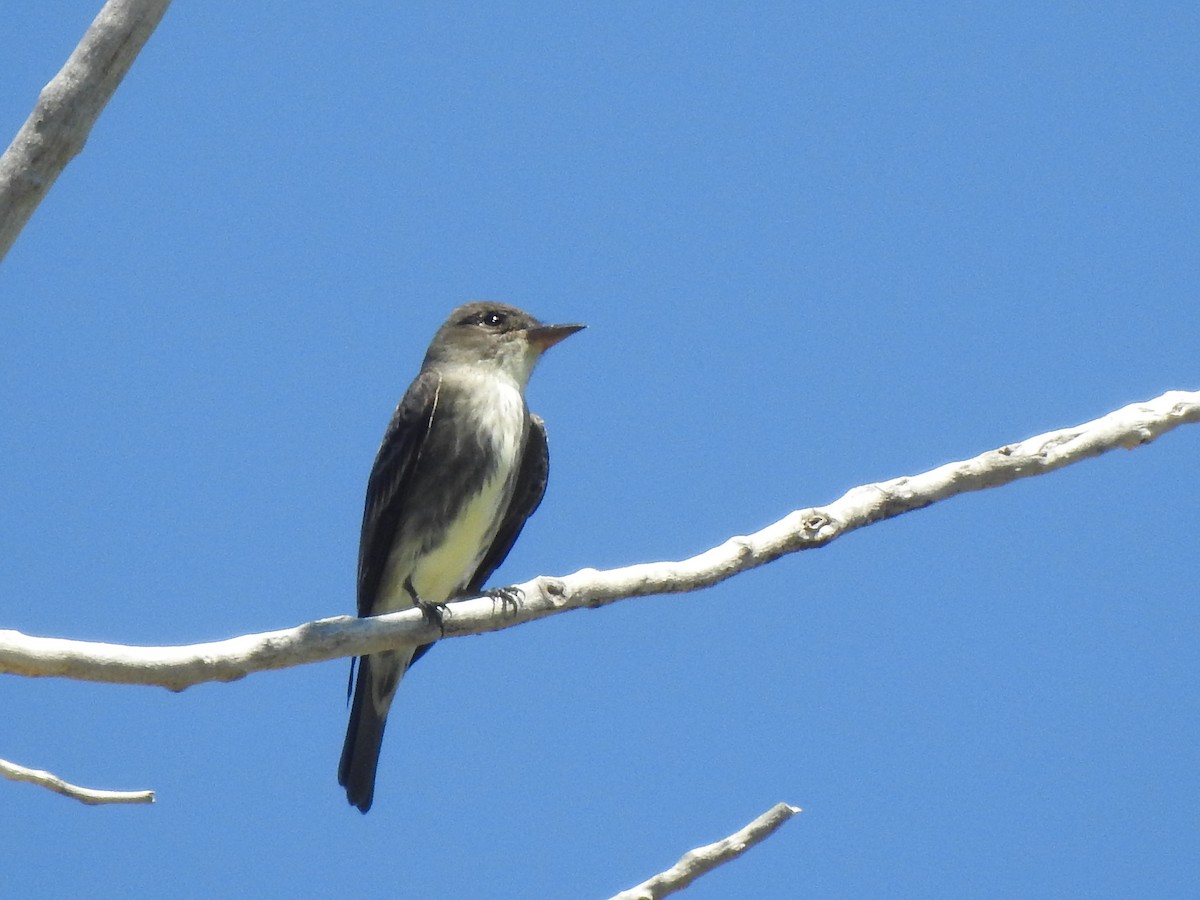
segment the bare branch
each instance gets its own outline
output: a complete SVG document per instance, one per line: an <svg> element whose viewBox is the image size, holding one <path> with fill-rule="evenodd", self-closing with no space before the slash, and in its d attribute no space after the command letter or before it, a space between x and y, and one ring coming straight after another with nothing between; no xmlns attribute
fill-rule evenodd
<svg viewBox="0 0 1200 900"><path fill-rule="evenodd" d="M566 577L538 577L501 596L488 596L452 603L444 615L445 637L491 632L572 609L600 606L630 597L698 590L791 553L822 546L853 530L962 494L1049 472L1118 448L1136 448L1183 424L1200 421L1200 392L1172 391L1144 403L1133 404L1082 425L1043 434L919 474L854 488L826 507L796 510L754 534L734 537L718 546L684 561L649 563L605 571L586 568ZM98 682L158 685L177 690L202 682L235 680L253 672L376 652L406 644L429 642L443 635L415 609L363 620L346 616L321 620L285 630L242 636L219 642L172 647L139 647L27 636L15 631L0 631L0 672L33 676L56 676Z"/></svg>
<svg viewBox="0 0 1200 900"><path fill-rule="evenodd" d="M11 780L36 784L89 805L114 804L146 804L153 803L155 798L154 792L149 790L135 791L117 791L93 789L70 784L47 771L32 769L0 759L0 774Z"/></svg>
<svg viewBox="0 0 1200 900"><path fill-rule="evenodd" d="M81 152L93 125L166 10L170 0L108 0L60 72L43 89L32 112L0 160L0 261L4 257L27 221L69 161Z"/></svg>
<svg viewBox="0 0 1200 900"><path fill-rule="evenodd" d="M737 832L721 840L685 853L673 867L632 888L615 895L611 900L657 900L688 887L695 879L739 856L751 847L768 837L786 821L803 810L780 802Z"/></svg>

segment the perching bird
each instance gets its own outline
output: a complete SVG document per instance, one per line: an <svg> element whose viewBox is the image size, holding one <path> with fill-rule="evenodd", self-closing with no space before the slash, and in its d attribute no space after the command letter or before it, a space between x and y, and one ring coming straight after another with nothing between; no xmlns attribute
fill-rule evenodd
<svg viewBox="0 0 1200 900"><path fill-rule="evenodd" d="M548 474L548 455L544 423L528 410L523 391L542 352L579 330L583 325L545 325L519 309L498 303L476 302L457 307L434 336L420 371L398 405L387 428L368 481L359 550L357 602L359 616L371 616L417 606L438 620L441 606L457 598L480 594L487 579L506 557L526 521L542 500ZM378 759L388 710L404 672L433 645L427 643L361 657L338 777L350 803L365 813L372 805Z"/></svg>

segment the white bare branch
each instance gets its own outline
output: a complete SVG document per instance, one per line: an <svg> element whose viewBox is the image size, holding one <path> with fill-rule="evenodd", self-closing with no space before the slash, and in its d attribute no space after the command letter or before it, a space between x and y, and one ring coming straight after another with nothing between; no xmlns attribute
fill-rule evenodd
<svg viewBox="0 0 1200 900"><path fill-rule="evenodd" d="M0 775L15 781L22 781L36 784L89 805L114 804L146 804L153 803L155 798L154 792L149 790L133 791L117 791L86 788L69 783L47 771L32 769L0 759Z"/></svg>
<svg viewBox="0 0 1200 900"><path fill-rule="evenodd" d="M657 900L688 887L695 879L736 858L753 846L768 837L786 821L803 810L785 803L779 803L735 833L714 843L694 849L684 854L673 867L632 888L615 895L610 900Z"/></svg>
<svg viewBox="0 0 1200 900"><path fill-rule="evenodd" d="M4 257L27 221L67 164L82 151L93 125L168 7L170 0L108 0L60 72L41 91L35 107L0 160L0 261Z"/></svg>
<svg viewBox="0 0 1200 900"><path fill-rule="evenodd" d="M444 637L486 633L573 609L596 607L630 597L691 591L706 587L794 552L819 547L851 531L960 494L1003 485L1025 477L1041 474L1117 449L1140 447L1182 424L1200 422L1200 392L1171 391L1147 402L1133 404L1082 425L1043 434L919 474L854 488L828 506L798 510L752 534L735 537L690 559L643 564L605 571L585 569L564 577L539 577L500 594L450 603L444 617ZM56 676L96 682L157 685L177 690L202 682L235 680L253 672L371 653L407 644L428 642L443 636L417 609L365 619L344 616L311 622L290 629L242 636L218 642L171 647L140 647L28 636L15 631L0 631L0 672L30 676Z"/></svg>

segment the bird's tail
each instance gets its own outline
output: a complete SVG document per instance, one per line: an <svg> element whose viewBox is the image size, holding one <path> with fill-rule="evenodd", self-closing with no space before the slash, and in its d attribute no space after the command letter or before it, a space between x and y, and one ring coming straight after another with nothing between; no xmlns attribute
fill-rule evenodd
<svg viewBox="0 0 1200 900"><path fill-rule="evenodd" d="M372 805L377 766L386 722L387 711L399 677L386 678L392 682L390 691L380 692L372 683L372 662L385 670L392 661L374 657L361 657L346 735L338 771L339 784L345 788L349 803L365 814ZM378 709L374 697L378 691L386 697L382 710ZM376 672L376 679L387 672ZM400 674L403 667L397 667ZM385 657L391 654L380 654Z"/></svg>

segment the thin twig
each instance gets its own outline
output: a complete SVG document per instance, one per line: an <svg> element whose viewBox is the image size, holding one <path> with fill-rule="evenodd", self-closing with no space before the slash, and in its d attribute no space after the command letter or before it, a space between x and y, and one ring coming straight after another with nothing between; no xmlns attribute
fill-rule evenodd
<svg viewBox="0 0 1200 900"><path fill-rule="evenodd" d="M133 791L117 791L86 788L69 783L47 771L28 768L0 759L0 774L11 780L33 783L89 805L116 804L151 804L156 799L152 790Z"/></svg>
<svg viewBox="0 0 1200 900"><path fill-rule="evenodd" d="M658 900L687 887L697 878L734 859L769 836L785 822L803 810L785 803L779 803L735 833L714 843L694 849L684 854L674 866L634 887L613 896L610 900Z"/></svg>

